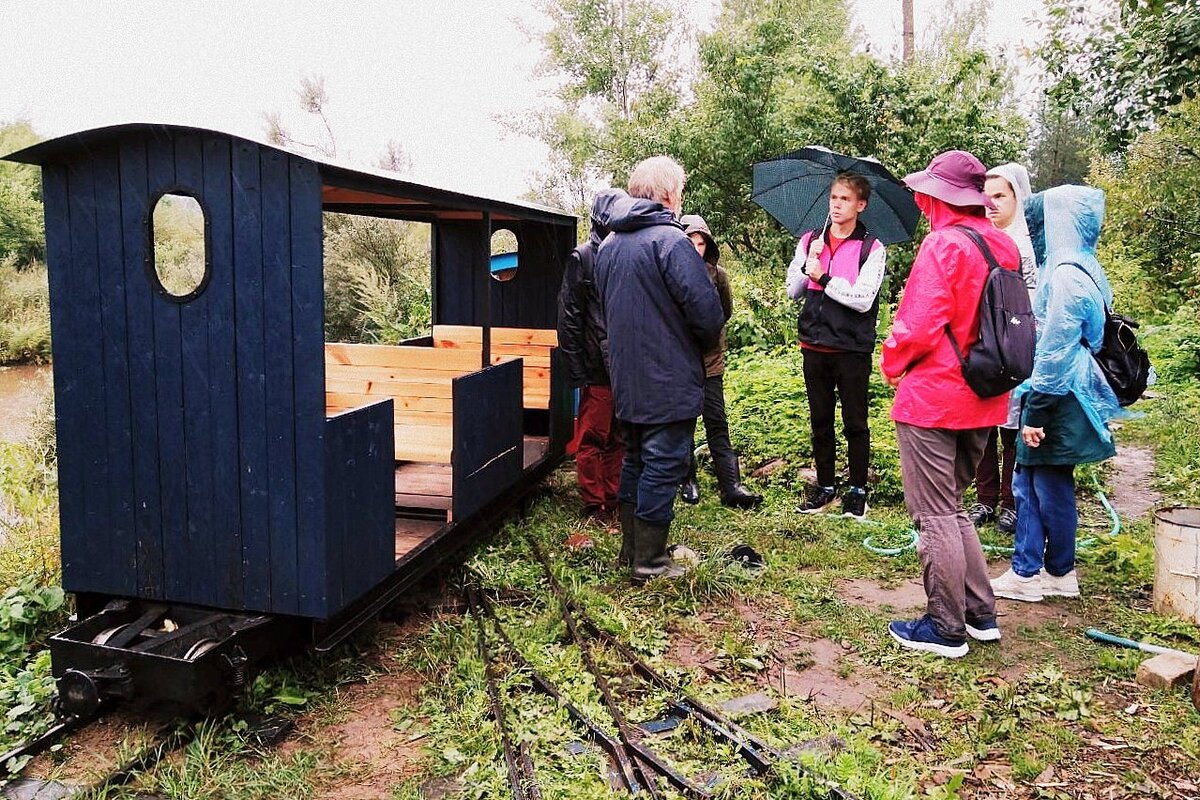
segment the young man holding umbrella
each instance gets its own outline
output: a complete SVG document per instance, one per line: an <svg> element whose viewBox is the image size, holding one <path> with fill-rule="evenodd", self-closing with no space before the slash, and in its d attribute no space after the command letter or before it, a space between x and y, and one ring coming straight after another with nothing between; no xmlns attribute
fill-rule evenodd
<svg viewBox="0 0 1200 800"><path fill-rule="evenodd" d="M846 438L850 485L842 498L842 514L860 520L865 518L870 447L868 420L868 387L876 336L879 291L884 277L886 254L884 245L870 234L860 219L870 200L871 186L867 179L853 172L843 172L834 177L828 196L828 220L824 228L802 234L786 277L789 297L803 301L798 323L806 392L808 396L817 484L809 490L798 510L804 513L824 512L838 498L835 486L836 437L835 432L835 404L840 397L844 434Z"/></svg>

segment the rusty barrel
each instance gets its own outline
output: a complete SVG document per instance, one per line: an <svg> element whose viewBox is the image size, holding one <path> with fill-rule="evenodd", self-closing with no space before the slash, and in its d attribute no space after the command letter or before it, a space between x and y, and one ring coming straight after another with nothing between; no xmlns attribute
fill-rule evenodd
<svg viewBox="0 0 1200 800"><path fill-rule="evenodd" d="M1175 506L1160 509L1154 512L1155 526L1154 544L1155 556L1155 574L1153 596L1153 605L1156 612L1183 618L1200 624L1200 508L1192 506Z"/></svg>

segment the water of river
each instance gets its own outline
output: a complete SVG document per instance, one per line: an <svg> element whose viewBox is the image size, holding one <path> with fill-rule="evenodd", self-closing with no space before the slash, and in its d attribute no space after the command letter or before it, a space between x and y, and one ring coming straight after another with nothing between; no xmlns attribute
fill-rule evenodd
<svg viewBox="0 0 1200 800"><path fill-rule="evenodd" d="M14 367L0 367L0 441L20 441L28 435L30 417L41 400L51 391L51 368L47 366L16 366Z"/></svg>

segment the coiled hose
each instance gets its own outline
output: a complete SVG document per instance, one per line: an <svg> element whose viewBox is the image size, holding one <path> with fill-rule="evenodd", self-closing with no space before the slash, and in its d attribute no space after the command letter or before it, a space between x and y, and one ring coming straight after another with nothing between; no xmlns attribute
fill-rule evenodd
<svg viewBox="0 0 1200 800"><path fill-rule="evenodd" d="M873 554L890 557L897 556L910 549L915 549L919 541L919 532L910 528L907 533L911 541L897 547L882 547L875 544L870 534L862 540L862 546ZM1119 515L1107 497L1095 475L1092 474L1092 484L1100 501L1112 520L1112 526L1108 536L1115 537L1121 531L1121 523ZM1007 546L981 544L982 549L986 552L1001 555L1011 555L1014 551L1013 547ZM1076 544L1077 549L1087 549L1094 545L1095 539L1090 537L1081 540ZM883 524L872 520L865 520L865 522L878 525Z"/></svg>

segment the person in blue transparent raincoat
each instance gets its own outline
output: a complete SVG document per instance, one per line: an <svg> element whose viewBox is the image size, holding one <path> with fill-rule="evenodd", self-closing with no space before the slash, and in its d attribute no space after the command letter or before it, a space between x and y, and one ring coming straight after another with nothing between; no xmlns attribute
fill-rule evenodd
<svg viewBox="0 0 1200 800"><path fill-rule="evenodd" d="M1059 186L1029 197L1024 207L1039 272L1033 305L1038 327L1033 375L1014 391L1021 401L1021 423L1013 488L1018 512L1011 569L991 582L996 596L1025 601L1039 601L1046 596L1079 596L1074 553L1078 516L1074 487L1074 467L1079 464L1102 461L1115 455L1115 443L1107 422L1124 413L1091 353L1102 345L1106 307L1112 304L1112 289L1095 253L1106 204L1102 190L1081 186Z"/></svg>

